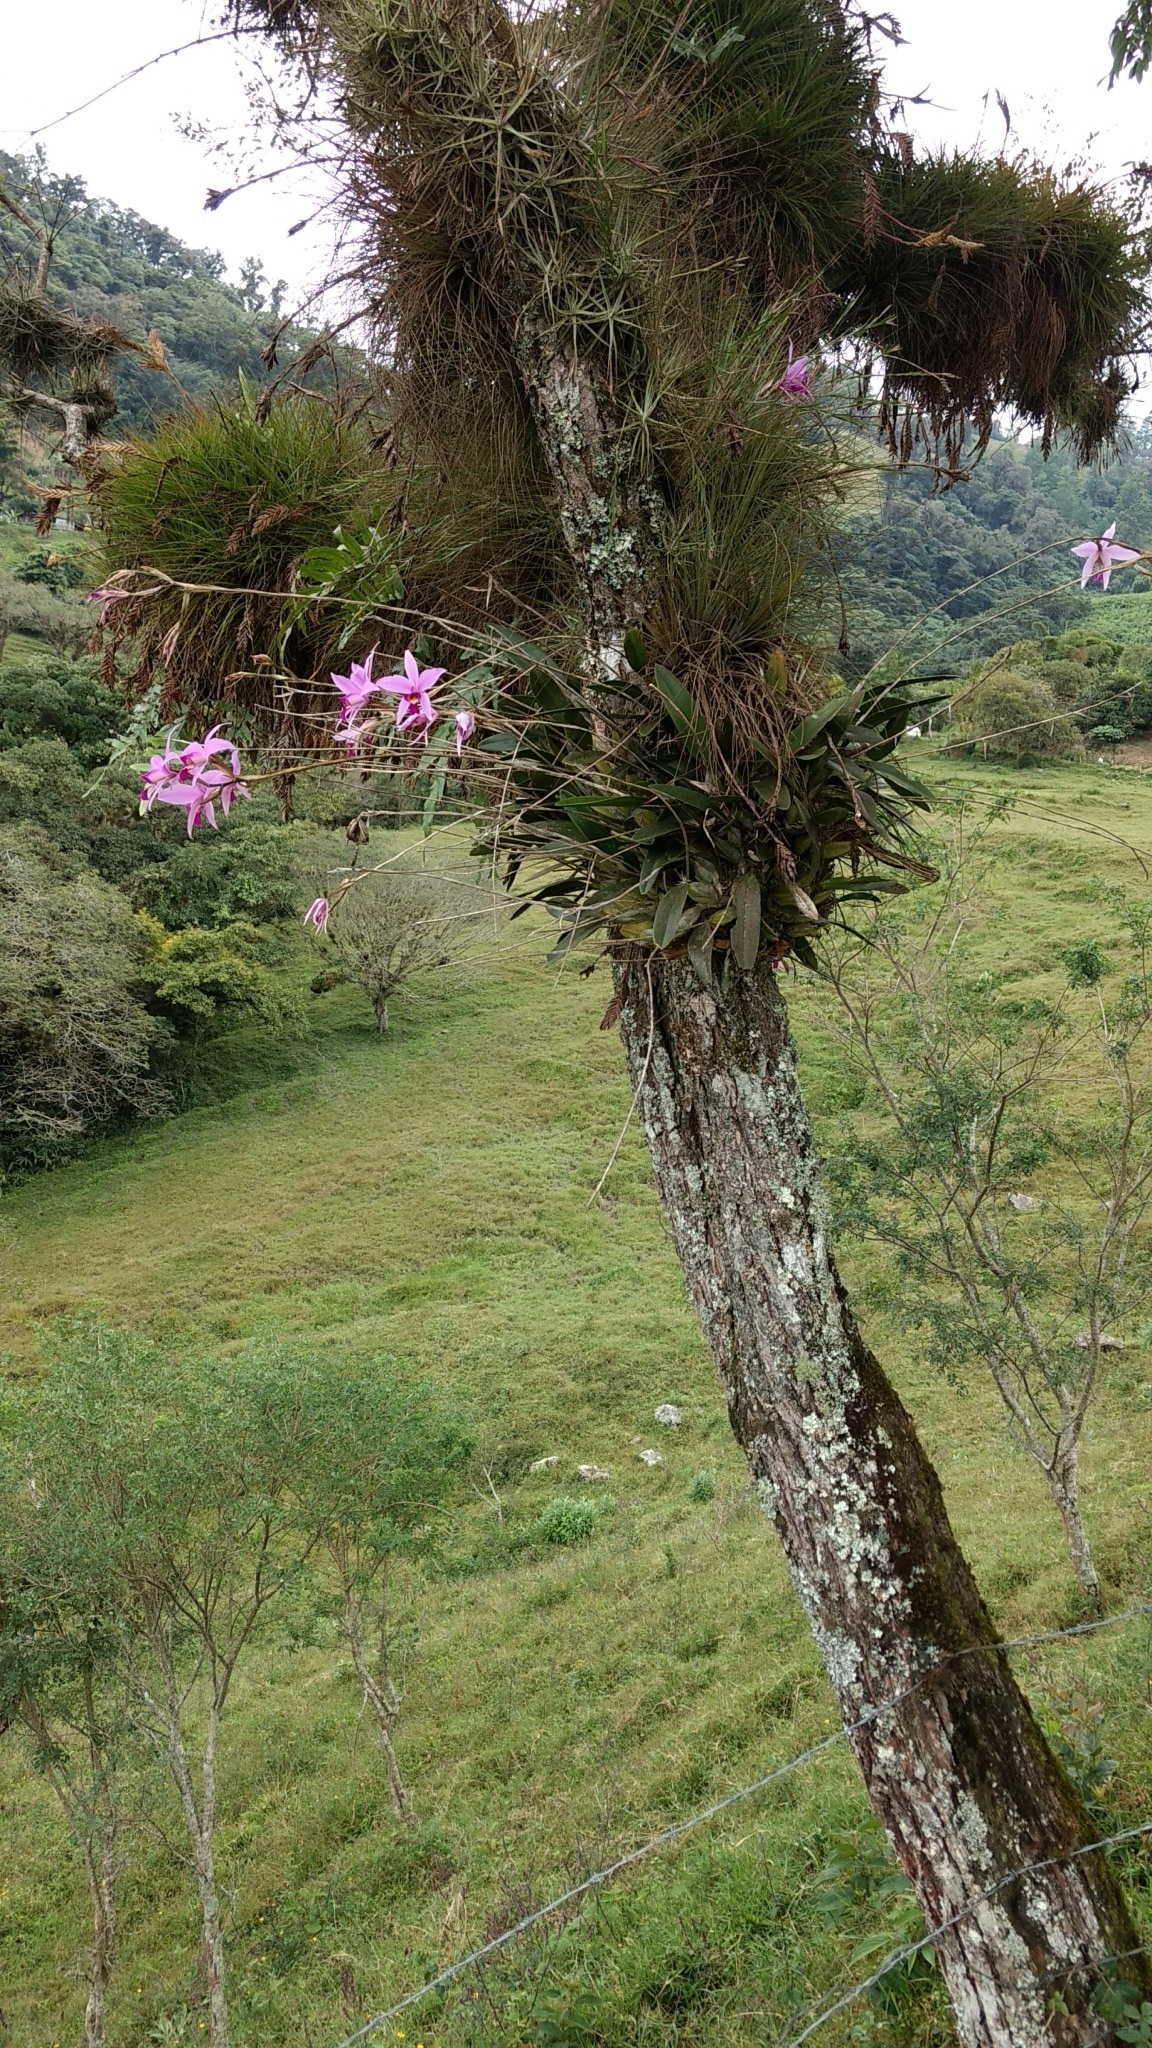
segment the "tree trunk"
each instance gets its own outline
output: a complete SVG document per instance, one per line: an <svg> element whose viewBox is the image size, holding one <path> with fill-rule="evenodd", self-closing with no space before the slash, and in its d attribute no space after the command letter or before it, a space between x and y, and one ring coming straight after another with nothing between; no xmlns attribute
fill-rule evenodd
<svg viewBox="0 0 1152 2048"><path fill-rule="evenodd" d="M84 2015L84 2048L102 2048L105 2040L105 2010L107 1989L113 1964L115 1936L115 1835L112 1826L105 1826L98 1838L90 1837L84 1847L84 1862L89 1885L93 1928L89 1968L89 1986Z"/></svg>
<svg viewBox="0 0 1152 2048"><path fill-rule="evenodd" d="M158 1656L166 1681L167 1760L187 1826L195 1884L201 1912L202 1948L208 2008L210 2048L228 2048L229 2028L226 1988L224 1942L214 1868L215 1755L219 1712L217 1699L211 1700L200 1771L200 1799L197 1803L191 1768L181 1729L179 1703L168 1641L162 1636Z"/></svg>
<svg viewBox="0 0 1152 2048"><path fill-rule="evenodd" d="M1086 1532L1080 1514L1078 1492L1078 1441L1074 1439L1062 1446L1056 1460L1046 1472L1050 1493L1061 1519L1076 1580L1087 1605L1096 1612L1101 1604L1100 1585Z"/></svg>
<svg viewBox="0 0 1152 2048"><path fill-rule="evenodd" d="M935 1944L964 2048L1085 2048L1103 2037L1091 2002L1106 1959L1139 1946L1124 1898L1101 1852L1076 1854L1094 1835L1080 1800L1051 1753L1013 1676L947 1519L940 1486L905 1410L855 1326L831 1254L815 1151L799 1089L785 1003L769 969L731 973L727 992L707 993L684 962L629 957L619 966L620 1026L642 1125L690 1295L720 1372L733 1429L782 1541L793 1581L848 1724L908 1690L899 1705L850 1737L872 1802L932 1928L960 1916ZM1147 1963L1136 1957L1124 1968L1152 1991ZM1052 1859L1050 1866L1017 1879L1008 1873Z"/></svg>
<svg viewBox="0 0 1152 2048"><path fill-rule="evenodd" d="M372 1712L386 1767L393 1816L414 1821L416 1817L400 1771L392 1738L392 1731L399 1712L400 1698L384 1665L384 1651L381 1647L379 1676L374 1675L369 1665L364 1638L362 1608L346 1584L344 1595L344 1628L361 1688L364 1705Z"/></svg>

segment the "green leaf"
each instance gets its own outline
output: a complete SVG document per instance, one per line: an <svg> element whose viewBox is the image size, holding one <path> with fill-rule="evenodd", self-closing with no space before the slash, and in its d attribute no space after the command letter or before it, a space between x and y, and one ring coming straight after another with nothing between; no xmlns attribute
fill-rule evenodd
<svg viewBox="0 0 1152 2048"><path fill-rule="evenodd" d="M647 854L641 868L638 883L639 890L646 892L664 868L676 858L676 849L670 849L663 851L653 850Z"/></svg>
<svg viewBox="0 0 1152 2048"><path fill-rule="evenodd" d="M810 895L796 881L788 881L785 885L789 896L805 918L816 923L820 923L820 912Z"/></svg>
<svg viewBox="0 0 1152 2048"><path fill-rule="evenodd" d="M541 669L559 683L564 680L562 671L553 659L535 643L512 628L500 626L493 629L493 639L504 644L511 652L521 657L525 666Z"/></svg>
<svg viewBox="0 0 1152 2048"><path fill-rule="evenodd" d="M703 811L714 807L716 800L711 792L699 789L692 785L670 784L655 787L652 793L664 799L671 805L686 805Z"/></svg>
<svg viewBox="0 0 1152 2048"><path fill-rule="evenodd" d="M716 929L710 922L694 929L688 938L687 951L689 963L704 987L710 990L713 986L713 951Z"/></svg>
<svg viewBox="0 0 1152 2048"><path fill-rule="evenodd" d="M698 750L703 744L704 732L695 703L686 688L670 671L657 664L653 673L654 684L666 707L677 731Z"/></svg>
<svg viewBox="0 0 1152 2048"><path fill-rule="evenodd" d="M443 771L439 771L432 777L429 789L424 802L422 813L422 828L425 836L431 831L436 811L445 789L447 777Z"/></svg>
<svg viewBox="0 0 1152 2048"><path fill-rule="evenodd" d="M931 803L931 794L923 784L895 768L885 765L876 768L875 773L895 790L915 802L926 805Z"/></svg>
<svg viewBox="0 0 1152 2048"><path fill-rule="evenodd" d="M731 899L734 915L731 939L732 954L739 966L747 972L755 965L760 943L761 907L761 888L757 877L744 873L734 882Z"/></svg>
<svg viewBox="0 0 1152 2048"><path fill-rule="evenodd" d="M686 882L675 885L661 896L652 920L653 941L657 947L664 948L671 940L683 914L688 900L688 886Z"/></svg>
<svg viewBox="0 0 1152 2048"><path fill-rule="evenodd" d="M634 626L625 631L623 646L625 657L632 669L638 672L643 670L647 665L647 650L641 634Z"/></svg>
<svg viewBox="0 0 1152 2048"><path fill-rule="evenodd" d="M798 935L791 937L790 944L792 953L806 966L813 971L818 971L818 959L815 951L810 942L804 937Z"/></svg>
<svg viewBox="0 0 1152 2048"><path fill-rule="evenodd" d="M828 701L800 722L790 738L789 745L792 753L799 753L838 716L855 709L859 702L860 694L858 689L842 694Z"/></svg>

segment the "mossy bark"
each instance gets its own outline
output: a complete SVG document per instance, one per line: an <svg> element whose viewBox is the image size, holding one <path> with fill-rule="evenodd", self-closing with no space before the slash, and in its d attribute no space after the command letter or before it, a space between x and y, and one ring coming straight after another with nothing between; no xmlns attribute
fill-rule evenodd
<svg viewBox="0 0 1152 2048"><path fill-rule="evenodd" d="M706 992L686 963L633 956L617 966L620 1027L641 1122L688 1289L719 1371L733 1428L783 1545L792 1578L848 1725L897 1698L899 1704L850 1736L869 1795L932 1927L951 1923L936 1944L964 2048L1084 2048L1109 2036L1092 2004L1107 1959L1139 1947L1123 1894L1102 1852L1080 1853L1097 1832L1032 1716L949 1524L939 1481L904 1407L857 1329L832 1257L816 1153L800 1091L785 1002L770 970L731 971L727 989ZM1147 1986L1147 1964L1135 1957L1124 1969Z"/></svg>

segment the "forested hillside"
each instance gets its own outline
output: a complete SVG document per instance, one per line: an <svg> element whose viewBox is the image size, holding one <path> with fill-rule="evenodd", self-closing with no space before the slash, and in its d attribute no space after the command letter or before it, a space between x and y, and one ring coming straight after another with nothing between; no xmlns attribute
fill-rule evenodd
<svg viewBox="0 0 1152 2048"><path fill-rule="evenodd" d="M266 330L280 318L281 285L269 287L253 257L238 288L226 282L224 258L210 249L191 249L161 226L89 193L81 177L53 174L42 161L0 152L0 177L13 197L54 235L52 276L54 289L81 313L135 336L157 328L175 376L188 395L201 396L235 377L238 370L253 378L261 376L260 351ZM121 423L137 427L171 397L144 368L125 361L116 380ZM6 267L26 249L29 238L16 221L0 213L0 260Z"/></svg>
<svg viewBox="0 0 1152 2048"><path fill-rule="evenodd" d="M881 657L899 635L907 634L906 651L924 657L945 644L949 663L961 666L1007 642L1091 622L1092 629L1117 638L1152 638L1152 628L1121 630L1112 609L1133 579L1121 578L1106 595L1079 596L1065 542L1102 531L1112 520L1133 547L1152 544L1152 431L1147 423L1133 429L1112 464L1079 467L1065 447L1056 447L1045 461L1039 446L998 438L965 481L944 493L935 490L932 473L923 468L882 474L846 523L837 554L849 616L848 633L852 662L862 670Z"/></svg>

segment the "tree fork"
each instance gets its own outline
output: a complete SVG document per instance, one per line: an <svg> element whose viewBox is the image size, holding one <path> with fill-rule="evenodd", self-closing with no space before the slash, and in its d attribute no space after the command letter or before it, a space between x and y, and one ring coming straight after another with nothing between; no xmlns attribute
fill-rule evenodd
<svg viewBox="0 0 1152 2048"><path fill-rule="evenodd" d="M707 992L686 963L628 954L616 964L620 1032L657 1183L690 1295L724 1387L732 1427L782 1542L790 1573L847 1724L907 1692L897 1707L850 1737L871 1799L931 1927L960 1916L936 1946L964 2048L1086 2048L1104 2038L1092 1998L1108 1960L1140 1945L1121 1889L1101 1852L1077 1854L1095 1835L1082 1803L1050 1750L1016 1681L946 1515L940 1484L906 1411L856 1327L832 1256L816 1152L799 1088L786 1004L769 968L730 972L726 990ZM1148 1959L1133 1956L1124 1971L1152 1992ZM1050 1867L1005 1884L1010 1872L1036 1862Z"/></svg>

